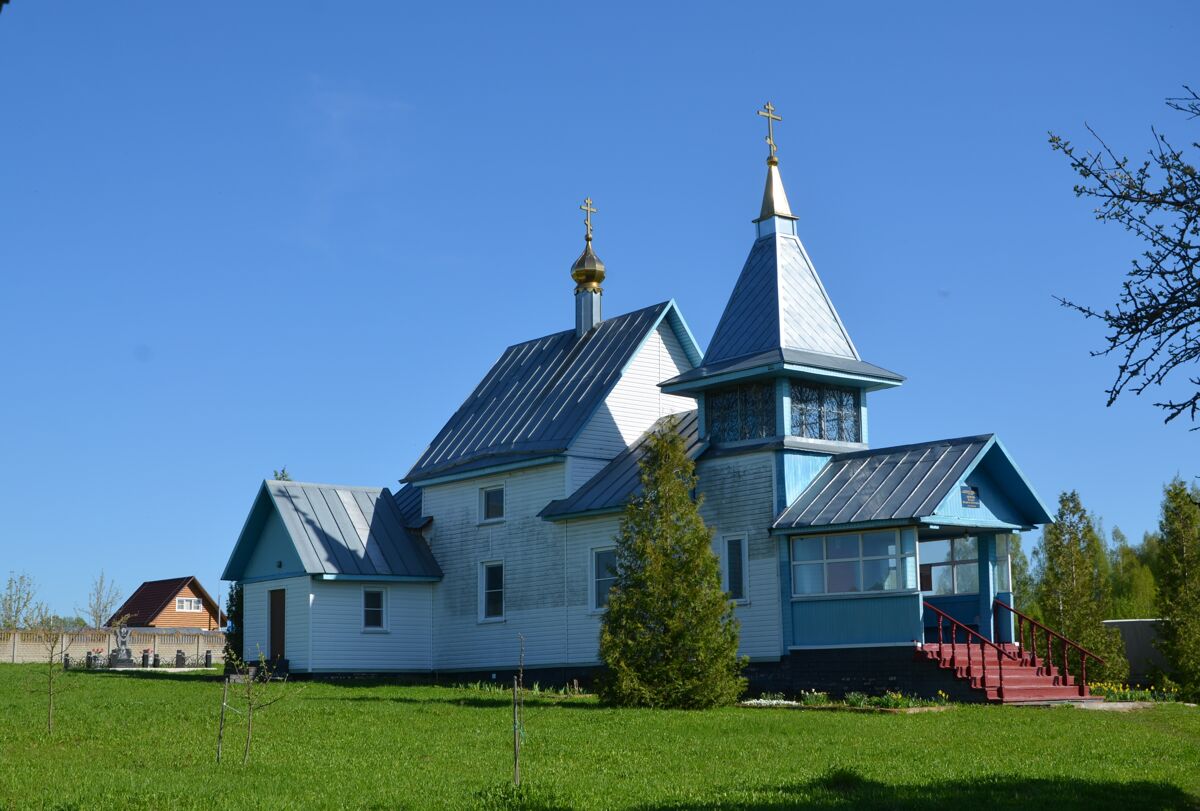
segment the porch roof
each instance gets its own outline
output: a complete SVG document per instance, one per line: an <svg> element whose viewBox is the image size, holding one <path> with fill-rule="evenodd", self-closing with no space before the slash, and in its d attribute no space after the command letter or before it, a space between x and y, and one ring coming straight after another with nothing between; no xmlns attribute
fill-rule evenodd
<svg viewBox="0 0 1200 811"><path fill-rule="evenodd" d="M821 527L903 522L937 522L956 525L977 524L981 526L1028 528L1050 522L1050 515L996 436L987 434L836 455L775 521L772 529L785 531ZM950 509L951 494L979 468L978 479L987 482L988 497L1003 508L1003 516L990 511L972 515Z"/></svg>

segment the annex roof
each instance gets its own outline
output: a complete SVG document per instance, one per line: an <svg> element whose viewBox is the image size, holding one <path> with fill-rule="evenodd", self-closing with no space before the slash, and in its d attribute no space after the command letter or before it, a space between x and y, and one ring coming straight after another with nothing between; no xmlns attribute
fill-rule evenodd
<svg viewBox="0 0 1200 811"><path fill-rule="evenodd" d="M405 518L395 498L387 488L355 487L271 480L264 481L222 576L225 580L239 580L271 509L277 510L307 574L318 575L430 580L441 578L442 573L427 544L419 534L407 528Z"/></svg>
<svg viewBox="0 0 1200 811"><path fill-rule="evenodd" d="M774 529L793 529L896 520L913 520L931 517L956 486L988 457L992 473L1003 486L1006 498L1020 514L1020 524L1033 525L1051 522L1050 515L995 436L989 434L835 455L773 524Z"/></svg>
<svg viewBox="0 0 1200 811"><path fill-rule="evenodd" d="M202 599L207 610L211 611L214 616L221 616L216 602L203 588L193 575L143 582L104 624L111 627L114 623L123 618L125 625L132 627L144 626L155 619L185 587L190 586L193 592Z"/></svg>
<svg viewBox="0 0 1200 811"><path fill-rule="evenodd" d="M429 445L403 481L418 482L455 472L535 459L565 451L603 401L649 336L665 321L671 324L692 364L700 363L701 355L673 300L605 320L581 337L570 329L509 347Z"/></svg>
<svg viewBox="0 0 1200 811"><path fill-rule="evenodd" d="M541 518L557 520L582 514L610 512L622 509L630 498L641 492L640 462L645 453L649 438L673 419L678 419L677 431L684 437L686 454L692 459L696 459L708 445L699 438L697 412L694 410L661 418L636 442L620 454L568 497L551 502L538 514Z"/></svg>

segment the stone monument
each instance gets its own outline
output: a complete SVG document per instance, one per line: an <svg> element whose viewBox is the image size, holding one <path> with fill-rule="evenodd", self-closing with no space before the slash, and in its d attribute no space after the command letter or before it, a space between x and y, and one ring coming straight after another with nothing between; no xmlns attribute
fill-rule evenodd
<svg viewBox="0 0 1200 811"><path fill-rule="evenodd" d="M121 626L114 630L117 647L110 653L110 667L117 668L130 668L135 666L129 646L130 629L125 626Z"/></svg>

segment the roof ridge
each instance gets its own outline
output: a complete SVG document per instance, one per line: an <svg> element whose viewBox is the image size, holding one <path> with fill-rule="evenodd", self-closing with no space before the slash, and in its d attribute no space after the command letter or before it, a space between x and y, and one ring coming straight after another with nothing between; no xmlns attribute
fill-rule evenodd
<svg viewBox="0 0 1200 811"><path fill-rule="evenodd" d="M500 355L520 347L568 334L575 335L575 328L569 328L515 343L507 346ZM656 308L668 306L672 301L670 299L649 305L614 316L604 318L596 326L602 326L607 323L643 313ZM586 338L590 331L580 338Z"/></svg>
<svg viewBox="0 0 1200 811"><path fill-rule="evenodd" d="M304 487L313 487L350 490L377 491L388 490L388 486L348 485L329 483L271 479L264 479L264 484L269 485L275 484L282 485L290 485Z"/></svg>

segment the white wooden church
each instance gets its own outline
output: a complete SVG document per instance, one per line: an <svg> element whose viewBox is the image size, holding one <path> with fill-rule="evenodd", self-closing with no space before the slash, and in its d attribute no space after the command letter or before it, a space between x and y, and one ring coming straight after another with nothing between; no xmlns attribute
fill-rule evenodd
<svg viewBox="0 0 1200 811"><path fill-rule="evenodd" d="M672 417L696 461L705 518L737 618L752 684L777 689L899 689L924 694L939 689L997 699L995 691L932 654L949 638L978 641L982 654L1006 658L1011 673L1030 657L1016 652L1008 555L1010 539L1049 521L1049 514L997 437L988 434L870 450L867 408L875 393L902 385L902 376L863 360L799 239L770 134L766 186L750 252L707 349L697 345L675 300L610 317L601 312L605 267L593 250L588 200L586 246L573 268L574 327L508 347L403 477L400 489L264 481L222 576L244 586L244 657L284 660L295 673L389 673L447 680L503 678L516 667L523 636L526 671L543 681L588 679L598 667L598 632L613 575L613 547L623 506L639 487L638 466L643 440Z"/></svg>

